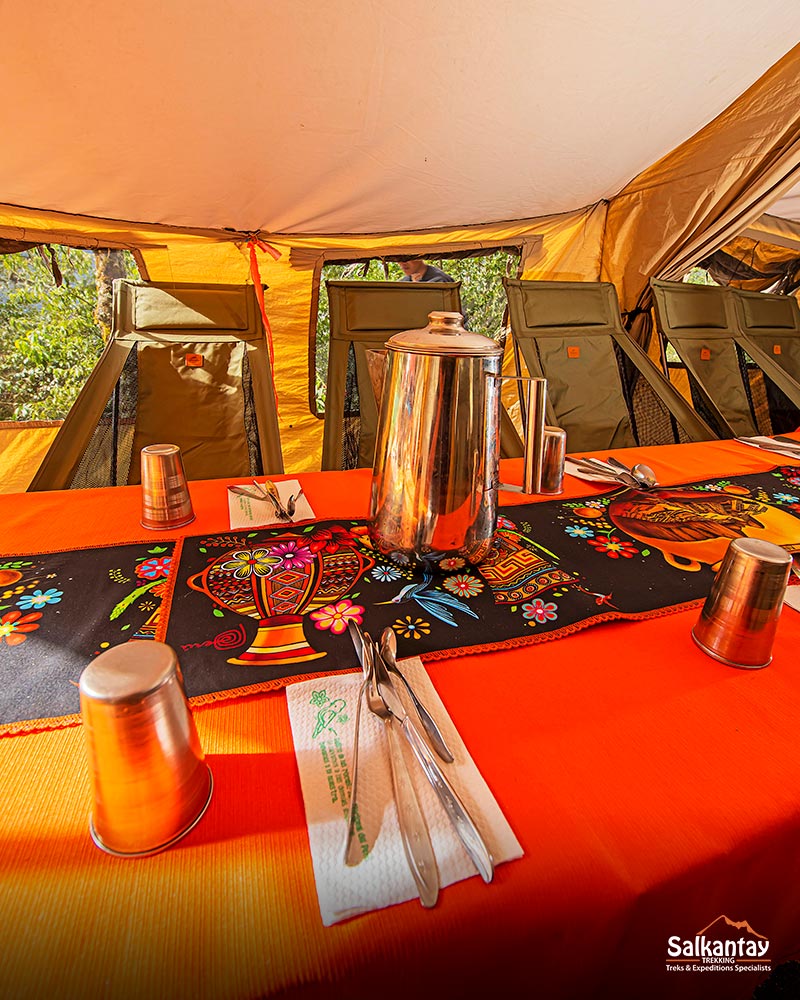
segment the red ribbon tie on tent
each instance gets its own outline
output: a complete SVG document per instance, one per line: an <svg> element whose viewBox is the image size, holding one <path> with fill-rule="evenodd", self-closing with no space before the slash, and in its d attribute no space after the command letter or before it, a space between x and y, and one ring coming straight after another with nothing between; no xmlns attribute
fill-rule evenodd
<svg viewBox="0 0 800 1000"><path fill-rule="evenodd" d="M264 297L263 286L257 259L256 249L269 254L276 260L281 257L281 252L254 234L248 237L247 245L249 249L250 271L265 328L270 362L270 372L277 411L278 398L275 379L274 347L271 326L266 311Z"/></svg>

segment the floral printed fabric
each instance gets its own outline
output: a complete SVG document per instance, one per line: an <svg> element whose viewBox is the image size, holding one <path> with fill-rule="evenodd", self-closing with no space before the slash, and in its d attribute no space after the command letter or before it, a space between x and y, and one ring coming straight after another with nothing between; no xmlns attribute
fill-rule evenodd
<svg viewBox="0 0 800 1000"><path fill-rule="evenodd" d="M443 559L433 571L413 567L405 557L385 558L371 548L366 522L344 520L247 532L230 532L184 539L179 565L173 565L173 544L130 545L49 555L0 557L0 723L60 716L79 712L77 681L84 666L103 649L128 639L162 637L178 652L189 696L211 697L278 686L298 677L355 668L357 662L347 625L355 621L375 637L387 626L396 633L399 656L433 656L553 639L609 619L646 617L704 599L732 537L761 537L800 552L800 475L795 467L779 467L769 473L642 491L622 488L589 498L551 501L502 509L492 554L478 568L457 557ZM175 585L165 631L161 605L169 581Z"/></svg>
<svg viewBox="0 0 800 1000"><path fill-rule="evenodd" d="M365 521L326 522L302 527L217 535L185 540L166 638L178 651L190 696L277 684L305 675L353 668L358 663L346 625L354 620L376 637L387 626L395 631L400 656L434 655L557 638L580 628L610 619L647 617L706 597L718 564L732 537L751 534L800 550L800 476L791 466L763 474L640 491L623 488L580 500L557 500L502 509L492 555L477 568L456 557L442 560L434 573L413 567L404 557L384 558L371 548Z"/></svg>
<svg viewBox="0 0 800 1000"><path fill-rule="evenodd" d="M155 544L151 543L72 551L42 555L0 556L0 726L24 720L50 718L73 714L80 711L77 683L84 667L103 650L133 638L150 640L154 637L172 563L173 543Z"/></svg>

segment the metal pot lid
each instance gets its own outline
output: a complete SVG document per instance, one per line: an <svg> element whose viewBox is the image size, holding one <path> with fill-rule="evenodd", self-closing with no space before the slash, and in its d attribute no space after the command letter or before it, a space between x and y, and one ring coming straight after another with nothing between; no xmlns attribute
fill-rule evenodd
<svg viewBox="0 0 800 1000"><path fill-rule="evenodd" d="M386 349L421 354L469 356L497 356L502 354L502 348L490 338L474 332L466 331L462 325L463 318L460 313L438 311L429 313L429 325L425 328L401 332L391 337L386 344Z"/></svg>

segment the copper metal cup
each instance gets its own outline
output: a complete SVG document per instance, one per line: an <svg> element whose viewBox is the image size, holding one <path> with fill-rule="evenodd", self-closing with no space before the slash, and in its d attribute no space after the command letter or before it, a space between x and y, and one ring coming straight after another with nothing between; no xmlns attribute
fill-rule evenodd
<svg viewBox="0 0 800 1000"><path fill-rule="evenodd" d="M141 523L146 528L160 530L176 528L187 524L195 519L179 446L172 444L152 444L141 449L142 513Z"/></svg>
<svg viewBox="0 0 800 1000"><path fill-rule="evenodd" d="M108 853L128 857L144 856L163 850L190 831L203 815L211 798L213 782L200 745L175 651L167 644L149 641L132 641L105 651L81 672L79 689L93 799L89 831L96 845Z"/></svg>
<svg viewBox="0 0 800 1000"><path fill-rule="evenodd" d="M692 630L693 639L704 652L722 662L732 666L755 669L767 666L771 662L773 643L792 563L791 555L780 546L764 540L749 538L736 538L730 543L697 622Z"/></svg>
<svg viewBox="0 0 800 1000"><path fill-rule="evenodd" d="M542 477L540 493L553 495L563 492L563 479L565 466L566 448L566 432L561 428L545 425L544 435Z"/></svg>

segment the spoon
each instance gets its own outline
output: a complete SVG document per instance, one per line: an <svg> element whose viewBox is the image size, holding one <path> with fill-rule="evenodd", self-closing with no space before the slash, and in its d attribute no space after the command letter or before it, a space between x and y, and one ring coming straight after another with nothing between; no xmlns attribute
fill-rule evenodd
<svg viewBox="0 0 800 1000"><path fill-rule="evenodd" d="M642 463L638 463L633 466L631 472L634 478L642 484L646 488L652 488L658 485L657 479L652 469L648 466Z"/></svg>
<svg viewBox="0 0 800 1000"><path fill-rule="evenodd" d="M266 479L262 486L254 478L252 483L262 492L263 496L271 501L275 509L276 514L279 520L291 520L291 517L283 506L279 494L275 485L272 481Z"/></svg>
<svg viewBox="0 0 800 1000"><path fill-rule="evenodd" d="M297 500L303 495L304 490L302 484L297 493L289 497L286 503L286 510L290 517L293 518L295 513Z"/></svg>
<svg viewBox="0 0 800 1000"><path fill-rule="evenodd" d="M608 456L607 463L618 469L626 482L630 485L639 486L641 481L633 472L631 468L612 456ZM633 479L633 482L628 481Z"/></svg>
<svg viewBox="0 0 800 1000"><path fill-rule="evenodd" d="M391 627L387 627L382 632L380 638L380 654L390 672L399 678L404 685L413 703L422 724L434 748L440 757L447 763L453 762L454 758L437 725L425 707L420 701L413 689L397 665L396 659L397 645L396 635Z"/></svg>

